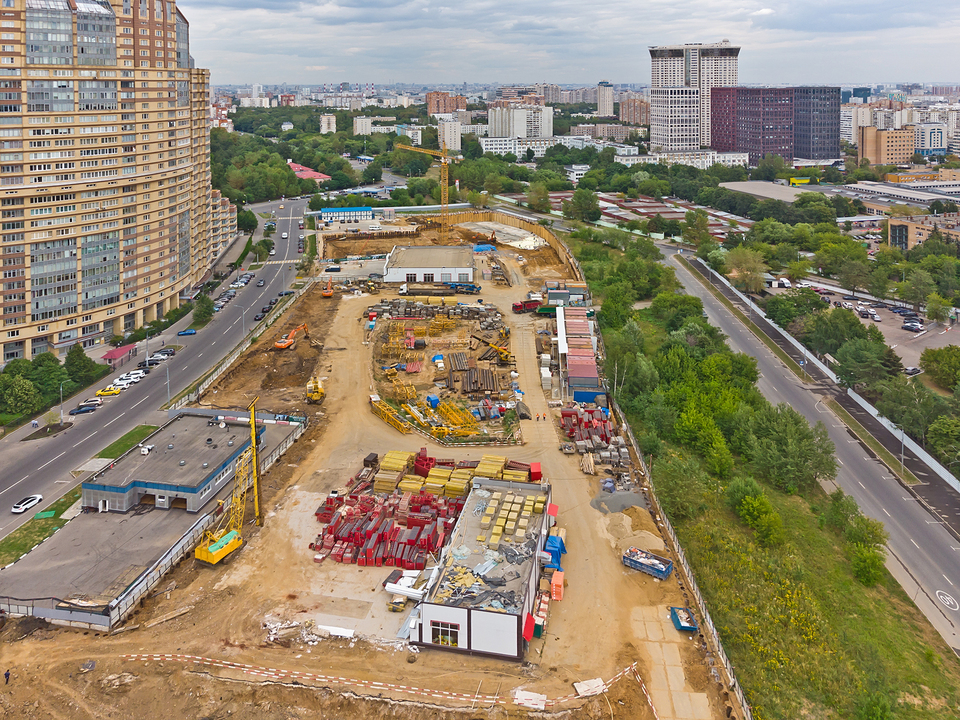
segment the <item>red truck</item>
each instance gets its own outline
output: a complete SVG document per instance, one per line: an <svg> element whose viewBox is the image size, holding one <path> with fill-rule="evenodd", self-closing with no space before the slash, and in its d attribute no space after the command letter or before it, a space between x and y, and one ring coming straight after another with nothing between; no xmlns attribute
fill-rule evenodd
<svg viewBox="0 0 960 720"><path fill-rule="evenodd" d="M542 304L542 300L525 300L520 302L516 302L512 304L512 311L519 314L531 312L537 310Z"/></svg>

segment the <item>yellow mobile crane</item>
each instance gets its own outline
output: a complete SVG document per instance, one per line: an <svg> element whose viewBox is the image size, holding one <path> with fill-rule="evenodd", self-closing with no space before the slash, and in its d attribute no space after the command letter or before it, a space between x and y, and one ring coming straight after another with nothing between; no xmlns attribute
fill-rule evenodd
<svg viewBox="0 0 960 720"><path fill-rule="evenodd" d="M441 225L440 236L441 244L446 244L449 232L449 203L448 164L459 158L448 154L445 146L441 146L441 151L420 147L402 145L403 149L430 155L440 159L441 218Z"/></svg>
<svg viewBox="0 0 960 720"><path fill-rule="evenodd" d="M237 461L235 475L234 486L229 506L214 529L205 532L195 551L195 559L210 565L216 565L244 544L241 534L243 525L248 488L253 491L256 526L262 526L263 521L260 503L260 498L255 408L258 397L248 407L251 438L251 446L241 454Z"/></svg>

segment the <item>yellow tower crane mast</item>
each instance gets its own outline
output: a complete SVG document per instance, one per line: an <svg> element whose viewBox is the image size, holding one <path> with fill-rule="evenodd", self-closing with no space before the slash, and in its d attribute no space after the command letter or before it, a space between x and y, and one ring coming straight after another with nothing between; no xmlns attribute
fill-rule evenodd
<svg viewBox="0 0 960 720"><path fill-rule="evenodd" d="M448 165L459 158L448 154L446 147L442 146L440 151L421 147L403 145L403 149L430 155L439 158L440 164L441 215L441 222L440 237L441 243L446 244L449 234L449 194Z"/></svg>
<svg viewBox="0 0 960 720"><path fill-rule="evenodd" d="M195 559L214 566L222 561L243 544L242 532L248 490L253 492L255 521L258 526L262 526L263 522L260 500L259 475L259 463L257 447L255 407L258 397L248 406L251 444L237 459L234 486L229 505L215 528L206 531L195 550Z"/></svg>

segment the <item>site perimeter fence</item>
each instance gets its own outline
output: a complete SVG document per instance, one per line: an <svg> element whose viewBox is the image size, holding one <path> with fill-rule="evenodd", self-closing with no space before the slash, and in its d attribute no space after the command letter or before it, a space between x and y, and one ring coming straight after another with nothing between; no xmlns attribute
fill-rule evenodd
<svg viewBox="0 0 960 720"><path fill-rule="evenodd" d="M167 406L167 410L178 410L190 403L198 401L206 390L224 374L242 355L253 343L253 339L272 326L289 307L295 301L308 291L316 283L316 278L309 278L303 287L296 291L289 302L278 305L262 320L255 324L247 334L221 362L199 380L192 392L187 392L177 398Z"/></svg>
<svg viewBox="0 0 960 720"><path fill-rule="evenodd" d="M222 512L211 511L202 517L160 558L122 593L110 603L110 628L116 627L133 611L142 598L158 584L164 575L176 566L182 559L188 555L202 538L205 531L215 524L230 507L229 499L222 507ZM260 474L264 473L300 438L307 428L307 422L295 424L293 429L274 450L260 460ZM248 482L252 484L252 477Z"/></svg>

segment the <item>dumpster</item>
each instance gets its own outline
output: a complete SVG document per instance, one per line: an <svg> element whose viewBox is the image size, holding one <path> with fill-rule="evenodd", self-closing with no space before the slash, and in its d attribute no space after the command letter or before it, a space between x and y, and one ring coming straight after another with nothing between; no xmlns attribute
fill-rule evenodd
<svg viewBox="0 0 960 720"><path fill-rule="evenodd" d="M635 547L630 547L622 556L622 563L628 567L644 572L662 580L668 578L673 568L673 561L653 554Z"/></svg>

